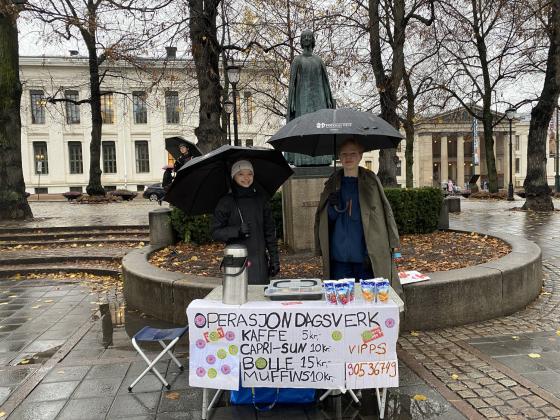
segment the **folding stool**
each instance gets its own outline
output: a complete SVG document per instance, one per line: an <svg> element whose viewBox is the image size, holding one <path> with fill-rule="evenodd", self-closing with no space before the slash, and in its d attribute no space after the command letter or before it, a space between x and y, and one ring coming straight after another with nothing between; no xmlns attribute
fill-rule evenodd
<svg viewBox="0 0 560 420"><path fill-rule="evenodd" d="M137 333L136 333L132 339L132 343L135 348L148 365L148 366L134 382L128 387L128 391L131 392L133 387L151 370L167 389L170 389L170 386L160 373L156 370L155 366L160 359L167 353L179 368L182 372L184 368L182 365L172 353L173 348L184 334L188 331L188 327L171 329L158 329L146 326ZM156 358L151 361L149 359L144 353L138 344L138 342L154 342L158 341L163 348L162 352L158 354ZM166 346L165 341L171 341Z"/></svg>

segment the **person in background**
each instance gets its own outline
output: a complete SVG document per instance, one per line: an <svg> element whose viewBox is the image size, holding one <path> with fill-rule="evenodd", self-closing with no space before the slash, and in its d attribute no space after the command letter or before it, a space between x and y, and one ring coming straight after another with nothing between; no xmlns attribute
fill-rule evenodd
<svg viewBox="0 0 560 420"><path fill-rule="evenodd" d="M247 160L239 160L232 165L231 174L233 182L229 193L220 199L215 210L211 230L213 239L228 244L241 244L247 247L249 264L248 273L248 284L269 284L269 278L277 275L280 271L280 266L278 249L274 223L271 210L265 195L256 189L254 183L254 172L252 164Z"/></svg>
<svg viewBox="0 0 560 420"><path fill-rule="evenodd" d="M164 172L162 180L162 188L167 192L173 180L173 172L174 166L169 165L165 165L162 169L164 169Z"/></svg>
<svg viewBox="0 0 560 420"><path fill-rule="evenodd" d="M363 148L354 138L344 142L339 149L339 158L343 166L328 179L321 195L315 218L315 242L317 255L322 256L324 278L334 279L347 278L363 279L375 277L381 277L389 279L394 290L402 296L402 289L392 257L393 250L399 247L399 238L397 226L389 203L384 193L383 186L378 178L372 171L359 166L363 153Z"/></svg>
<svg viewBox="0 0 560 420"><path fill-rule="evenodd" d="M448 191L449 194L453 194L454 190L454 185L452 180L450 178L447 183Z"/></svg>
<svg viewBox="0 0 560 420"><path fill-rule="evenodd" d="M178 172L181 167L192 158L192 156L189 151L189 149L186 143L181 143L179 146L180 155L176 160L174 166L174 173Z"/></svg>

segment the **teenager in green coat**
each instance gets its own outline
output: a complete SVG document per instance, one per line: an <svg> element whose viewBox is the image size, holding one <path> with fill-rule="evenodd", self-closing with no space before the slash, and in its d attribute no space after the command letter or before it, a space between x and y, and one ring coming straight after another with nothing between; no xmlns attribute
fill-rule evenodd
<svg viewBox="0 0 560 420"><path fill-rule="evenodd" d="M344 142L339 149L339 158L343 166L326 181L324 189L321 195L315 218L315 246L317 254L322 256L324 278L343 277L357 277L364 274L360 267L376 277L383 277L389 279L393 288L399 295L404 296L392 257L392 250L399 247L399 238L397 226L389 203L385 195L381 182L373 172L359 166L363 153L363 147L353 139Z"/></svg>

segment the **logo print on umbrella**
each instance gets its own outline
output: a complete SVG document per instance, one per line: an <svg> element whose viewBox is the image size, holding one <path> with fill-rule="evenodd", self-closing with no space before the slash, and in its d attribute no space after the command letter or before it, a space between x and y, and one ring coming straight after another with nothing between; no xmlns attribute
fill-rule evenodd
<svg viewBox="0 0 560 420"><path fill-rule="evenodd" d="M321 129L321 128L334 129L338 129L346 127L351 127L353 123L325 123L319 122L316 124L316 128Z"/></svg>

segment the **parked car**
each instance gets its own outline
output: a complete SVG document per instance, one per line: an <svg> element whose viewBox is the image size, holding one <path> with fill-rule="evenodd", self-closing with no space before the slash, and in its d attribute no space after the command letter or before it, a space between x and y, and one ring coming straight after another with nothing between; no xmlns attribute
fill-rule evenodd
<svg viewBox="0 0 560 420"><path fill-rule="evenodd" d="M161 183L155 183L157 184L152 184L150 185L145 189L143 193L143 197L150 200L151 201L160 201L164 197L165 193Z"/></svg>

